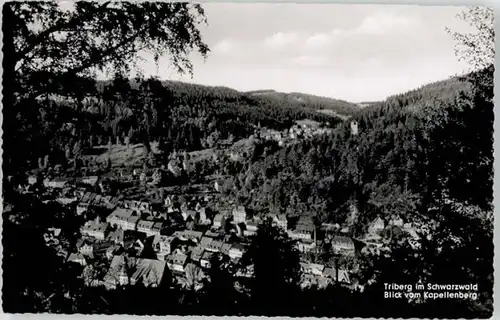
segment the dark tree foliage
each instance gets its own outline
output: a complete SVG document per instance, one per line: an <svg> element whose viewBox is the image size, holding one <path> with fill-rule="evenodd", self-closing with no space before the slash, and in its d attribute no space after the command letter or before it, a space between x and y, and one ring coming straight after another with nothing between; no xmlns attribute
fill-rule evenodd
<svg viewBox="0 0 500 320"><path fill-rule="evenodd" d="M31 127L42 123L41 114L50 107L39 100L63 96L63 101L77 97L77 105L81 105L82 97L95 92L95 82L94 77L98 71L118 71L127 73L138 60L138 52L145 49L153 52L156 60L162 55L168 54L177 70L191 72L193 67L187 57L191 51L197 51L204 57L209 49L202 40L198 25L205 22L204 12L200 5L177 3L144 2L140 3L122 2L93 2L81 1L75 3L73 8L65 8L57 2L9 2L3 5L4 59L3 63L4 81L3 121L4 141L4 171L19 170L23 169L26 160L30 160L29 150L35 146L41 131ZM77 120L82 114L72 114Z"/></svg>
<svg viewBox="0 0 500 320"><path fill-rule="evenodd" d="M84 286L79 277L81 270L64 264L64 256L58 255L56 249L45 244L44 235L49 227L65 227L65 232L60 244L67 251L76 241L75 233L79 233L78 229L83 222L73 216L57 204L44 204L32 196L19 196L15 199L9 199L17 204L9 215L3 214L4 231L2 239L3 247L3 309L8 312L44 312L48 310L57 313L72 313L77 311L79 306L74 304ZM34 266L34 260L39 262Z"/></svg>
<svg viewBox="0 0 500 320"><path fill-rule="evenodd" d="M250 286L251 290L251 311L253 314L272 315L285 315L289 314L289 310L287 310L297 297L299 290L300 273L299 256L294 246L294 242L289 238L285 231L272 225L272 221L269 218L260 224L257 233L253 239L250 247L243 257L243 265L253 265L254 271L254 277L251 282Z"/></svg>

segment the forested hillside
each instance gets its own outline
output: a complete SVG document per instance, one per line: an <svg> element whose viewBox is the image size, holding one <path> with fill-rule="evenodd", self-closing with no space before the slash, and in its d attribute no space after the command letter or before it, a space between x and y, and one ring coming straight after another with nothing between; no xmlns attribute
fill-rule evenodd
<svg viewBox="0 0 500 320"><path fill-rule="evenodd" d="M63 95L41 95L31 102L25 101L25 110L29 115L22 119L24 123L16 144L25 147L11 156L22 162L28 161L27 168L34 167L39 159L47 156L53 165L62 163L67 150L79 152L97 145L106 144L110 141L123 144L127 141L131 143L141 142L149 145L149 141L160 141L160 148L167 153L176 150L185 150L189 151L209 147L218 141L230 138L237 139L248 137L258 125L272 129L281 130L289 128L295 120L306 118L319 121L333 126L357 111L357 107L346 102L337 104L337 100L322 98L308 99L298 102L286 100L280 101L271 100L223 87L213 87L170 81L161 82L155 79L136 79L130 81L117 74L114 80L97 82L86 78L72 79L66 86L79 87L79 95L74 97ZM317 108L327 108L335 110L335 114L324 114L317 112ZM15 168L20 169L18 161Z"/></svg>
<svg viewBox="0 0 500 320"><path fill-rule="evenodd" d="M383 106L392 106L400 108L413 109L418 108L426 104L439 103L444 103L444 105L452 105L456 98L458 93L463 92L467 92L471 90L471 86L468 81L464 81L467 77L467 75L463 76L459 76L451 77L448 79L424 85L408 92L391 96L381 102L370 102L368 106L373 107L385 108Z"/></svg>
<svg viewBox="0 0 500 320"><path fill-rule="evenodd" d="M346 202L354 199L372 215L367 220L378 214L383 202L392 202L376 198L385 196L398 197L394 192L384 195L384 190L399 190L400 196L411 197L417 195L428 203L434 199L433 193L441 194L444 189L465 201L470 201L477 190L476 199L491 200L491 187L486 168L483 174L472 177L456 176L462 172L470 172L468 165L477 166L472 161L490 140L473 141L469 139L479 139L477 135L487 136L493 128L484 126L484 121L491 115L484 114L485 119L471 118L470 102L472 91L468 82L453 78L449 80L438 82L389 98L355 114L351 120L358 122L359 134L351 134L350 122L341 123L332 135L290 146L252 165L248 172L243 172L240 178L247 190L260 186L263 197L251 197L255 200L272 207L277 211L318 213L331 222L338 222L344 218L334 212L344 211ZM471 125L483 124L476 131L476 135L469 135ZM300 208L301 203L307 203L311 208ZM466 146L474 153L464 154ZM432 190L437 184L442 190ZM491 160L483 165L491 165ZM468 185L462 185L466 180Z"/></svg>
<svg viewBox="0 0 500 320"><path fill-rule="evenodd" d="M259 100L266 100L275 104L286 106L302 107L316 111L325 110L331 111L342 116L349 116L357 112L359 108L357 105L346 101L330 98L295 92L287 93L278 92L274 90L259 90L257 91L252 91L248 92L249 95Z"/></svg>
<svg viewBox="0 0 500 320"><path fill-rule="evenodd" d="M285 94L267 90L245 93L224 87L212 87L172 81L160 81L153 79L129 80L117 75L114 80L96 82L87 78L70 79L64 84L73 88L70 92L78 90L78 96L56 95L41 95L31 102L27 100L23 111L29 115L24 118L16 145L27 146L11 156L23 162L28 161L27 168L36 166L39 159L47 156L52 164L62 163L68 149L79 151L110 142L125 144L126 140L132 143L141 142L148 145L150 141L160 141L167 154L173 150L195 150L211 146L218 141L230 138L245 138L254 131L254 127L258 125L272 129L281 130L289 128L293 121L306 118L334 125L362 111L361 115L378 110L385 110L390 104L411 112L422 109L426 105L438 103L448 104L459 89L467 89L467 85L455 78L435 83L402 95L392 97L363 109L349 102L297 93ZM365 126L364 115L360 119L361 126Z"/></svg>

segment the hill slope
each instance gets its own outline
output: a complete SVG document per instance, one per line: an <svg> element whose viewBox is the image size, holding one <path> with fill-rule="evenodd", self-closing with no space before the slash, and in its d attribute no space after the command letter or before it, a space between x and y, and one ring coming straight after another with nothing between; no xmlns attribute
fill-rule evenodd
<svg viewBox="0 0 500 320"><path fill-rule="evenodd" d="M260 100L267 100L284 105L301 107L318 111L331 111L322 113L326 114L330 114L334 116L350 116L357 112L360 108L356 104L341 100L331 98L296 92L287 93L279 92L272 90L259 90L247 92L247 94Z"/></svg>
<svg viewBox="0 0 500 320"><path fill-rule="evenodd" d="M360 109L358 105L346 101L297 92L287 93L278 92L274 90L262 90L243 92L230 88L221 86L211 86L189 83L178 81L165 80L160 82L173 93L175 97L185 100L214 99L225 99L249 103L249 105L263 105L267 107L271 104L275 107L280 107L286 109L291 109L310 112L327 111L322 113L329 116L341 118L355 114ZM112 85L111 81L101 81L98 86L101 91L107 86ZM135 80L130 80L130 84L133 89L139 89L140 84Z"/></svg>

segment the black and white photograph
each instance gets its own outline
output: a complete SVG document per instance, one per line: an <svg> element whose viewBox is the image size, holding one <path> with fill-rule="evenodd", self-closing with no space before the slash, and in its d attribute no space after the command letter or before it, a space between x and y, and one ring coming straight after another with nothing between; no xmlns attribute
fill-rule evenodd
<svg viewBox="0 0 500 320"><path fill-rule="evenodd" d="M2 144L2 311L11 314L317 317L485 319L493 317L494 253L493 239L494 9L486 6L450 6L301 3L62 1L13 1L2 4L3 65Z"/></svg>

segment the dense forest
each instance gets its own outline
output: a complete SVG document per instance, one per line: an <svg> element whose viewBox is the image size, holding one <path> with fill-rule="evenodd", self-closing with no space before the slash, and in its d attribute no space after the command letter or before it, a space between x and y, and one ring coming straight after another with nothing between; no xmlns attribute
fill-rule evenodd
<svg viewBox="0 0 500 320"><path fill-rule="evenodd" d="M356 105L346 101L330 98L295 92L289 93L284 93L273 90L257 90L257 91L246 92L252 96L261 100L271 100L275 104L284 104L300 106L317 111L318 110L325 110L332 111L340 115L348 116L353 114L358 109Z"/></svg>
<svg viewBox="0 0 500 320"><path fill-rule="evenodd" d="M223 87L213 87L169 81L160 81L156 79L127 79L117 74L113 81L97 82L90 79L73 79L74 91L79 88L79 96L71 97L54 94L39 95L35 100L27 100L23 105L25 117L21 120L26 131L22 130L13 144L27 146L10 155L16 159L15 169L36 167L39 159L48 156L52 165L64 163L64 156L68 150L79 152L97 145L105 145L110 141L121 144L141 142L148 146L151 141L159 141L161 151L167 154L175 150L196 150L213 146L218 141L230 138L235 139L245 138L252 134L256 125L278 130L288 129L297 120L306 118L328 123L333 126L342 120L337 116L321 114L316 109L325 108L336 111L340 116L351 116L359 110L355 105L331 99L312 99L298 103L285 100L279 101L271 100ZM19 161L25 163L27 167L21 166Z"/></svg>
<svg viewBox="0 0 500 320"><path fill-rule="evenodd" d="M384 195L384 190L392 190L392 196L398 198L393 192L397 190L406 197L421 196L426 208L434 195L445 193L452 197L458 197L463 201L481 200L483 209L491 200L491 139L483 140L479 138L490 135L492 129L490 120L489 126L482 125L476 136L469 136L474 142L465 140L472 124L483 124L493 112L473 116L470 107L472 90L468 82L456 78L431 84L410 92L389 98L385 101L358 112L351 120L358 122L360 134L352 135L349 121L339 124L333 135L320 137L289 146L251 165L247 171L241 173L237 181L244 199L245 191L261 187L263 197L251 197L279 212L286 211L293 212L302 211L297 206L306 203L312 205L306 210L310 213L320 196L324 201L317 207L319 212L329 212L332 217L323 219L338 223L344 218L337 215L336 210L344 211L344 202L355 200L361 208L380 202L375 197ZM478 166L472 159L485 159L482 175L476 174L472 177L456 176L471 171L470 165ZM465 148L475 148L474 153L464 154ZM372 208L368 212L377 215L379 210ZM440 185L441 190L433 190L436 184ZM475 196L470 188L478 192Z"/></svg>

